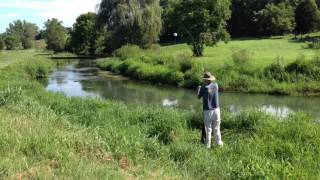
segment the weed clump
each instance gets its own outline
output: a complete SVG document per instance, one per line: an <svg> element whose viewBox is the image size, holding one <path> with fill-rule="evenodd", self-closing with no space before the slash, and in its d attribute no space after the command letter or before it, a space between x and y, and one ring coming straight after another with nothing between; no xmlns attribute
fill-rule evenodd
<svg viewBox="0 0 320 180"><path fill-rule="evenodd" d="M7 88L1 91L0 92L0 107L3 106L4 106L10 103L18 101L21 98L22 94L22 89L19 87L12 87L8 86Z"/></svg>
<svg viewBox="0 0 320 180"><path fill-rule="evenodd" d="M242 50L234 51L232 53L232 59L235 65L239 66L243 66L248 65L248 64L252 59L253 54L248 50L246 49L240 49Z"/></svg>
<svg viewBox="0 0 320 180"><path fill-rule="evenodd" d="M36 79L37 80L42 79L48 77L49 74L53 66L53 63L46 61L45 62L42 60L38 60L31 63L29 63L25 62L24 68L27 73L32 79Z"/></svg>
<svg viewBox="0 0 320 180"><path fill-rule="evenodd" d="M138 58L141 54L142 56L142 50L138 47L140 46L132 45L126 45L114 51L113 55L116 57L117 57L121 60L125 60L131 58Z"/></svg>

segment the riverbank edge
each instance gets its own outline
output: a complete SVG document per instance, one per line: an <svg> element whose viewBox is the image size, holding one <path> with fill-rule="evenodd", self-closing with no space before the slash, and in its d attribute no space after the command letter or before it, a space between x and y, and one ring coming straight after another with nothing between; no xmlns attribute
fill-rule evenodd
<svg viewBox="0 0 320 180"><path fill-rule="evenodd" d="M233 87L225 87L223 81L221 84L218 78L218 82L220 86L219 92L233 93L260 94L265 94L277 96L295 96L316 97L320 97L320 82L314 82L280 83L273 81L264 79L254 78L243 79L246 87L240 84L244 82L234 82ZM97 66L100 70L107 71L111 72L118 75L122 75L136 81L145 82L157 85L169 85L169 86L195 90L197 86L202 84L202 74L179 74L177 78L178 80L171 81L161 80L155 80L154 77L162 75L156 75L156 71L154 76L152 74L148 77L144 77L135 74L143 70L138 69L145 67L137 65L132 65L132 67L127 67L124 69L123 65L128 66L129 65L124 65L125 60L121 60L117 58L112 58L108 57L103 59L97 59ZM169 69L168 72L163 73L163 76L176 76L175 72L171 73ZM190 86L188 81L194 81L199 83L192 82ZM150 65L149 68L152 69L152 66L159 66L157 65ZM232 69L229 73L234 73ZM228 74L228 71L223 73ZM239 86L236 84L239 83ZM130 71L132 72L125 72Z"/></svg>

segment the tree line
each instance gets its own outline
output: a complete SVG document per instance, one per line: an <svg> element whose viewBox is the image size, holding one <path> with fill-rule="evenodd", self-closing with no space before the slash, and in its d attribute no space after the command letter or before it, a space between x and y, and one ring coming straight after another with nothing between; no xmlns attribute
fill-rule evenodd
<svg viewBox="0 0 320 180"><path fill-rule="evenodd" d="M17 20L10 24L5 33L0 35L0 49L26 49L34 47L34 39L45 39L48 49L56 52L67 51L82 55L96 55L110 53L126 44L134 44L138 45L142 48L151 48L155 43L174 40L173 33L177 33L180 39L188 43L191 47L195 56L202 56L205 46L214 46L218 41L222 40L227 42L230 38L230 34L234 37L244 36L248 37L261 36L282 35L291 33L298 34L303 34L320 30L320 9L319 11L320 0L134 0L130 1L108 0L101 0L98 13L88 13L80 15L74 24L71 28L64 27L61 21L54 19L47 20L44 24L44 30L40 30L35 24L29 22Z"/></svg>

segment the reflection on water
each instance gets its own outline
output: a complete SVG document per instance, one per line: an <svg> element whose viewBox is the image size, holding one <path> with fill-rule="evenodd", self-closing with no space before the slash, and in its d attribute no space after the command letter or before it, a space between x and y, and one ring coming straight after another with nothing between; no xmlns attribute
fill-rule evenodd
<svg viewBox="0 0 320 180"><path fill-rule="evenodd" d="M69 96L94 97L99 98L120 100L129 103L139 103L152 104L166 106L172 106L194 111L201 108L201 101L197 99L194 91L179 88L167 87L160 87L134 82L122 77L110 75L106 72L99 71L98 69L94 68L94 61L88 60L81 60L80 62L75 61L59 67L52 73L48 83L47 90L54 92L61 92ZM294 97L290 97L262 95L239 94L229 93L224 93L220 95L221 106L229 109L235 113L244 108L250 107L259 108L269 113L271 113L280 117L284 117L295 111L304 111L309 113L320 119L320 98Z"/></svg>

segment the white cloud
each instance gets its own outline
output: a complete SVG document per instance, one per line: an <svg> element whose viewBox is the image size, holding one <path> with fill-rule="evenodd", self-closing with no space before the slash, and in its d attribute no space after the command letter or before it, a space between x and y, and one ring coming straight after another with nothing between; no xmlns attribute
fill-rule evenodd
<svg viewBox="0 0 320 180"><path fill-rule="evenodd" d="M65 25L69 26L73 24L78 16L83 13L90 12L95 12L98 4L100 3L100 0L10 0L12 1L0 2L0 8L8 8L17 10L18 12L21 11L28 14L28 15L37 17L44 21L48 19L54 18L58 18L59 20L63 21Z"/></svg>
<svg viewBox="0 0 320 180"><path fill-rule="evenodd" d="M20 14L18 13L7 13L5 14L0 14L0 18L15 18L20 16Z"/></svg>

